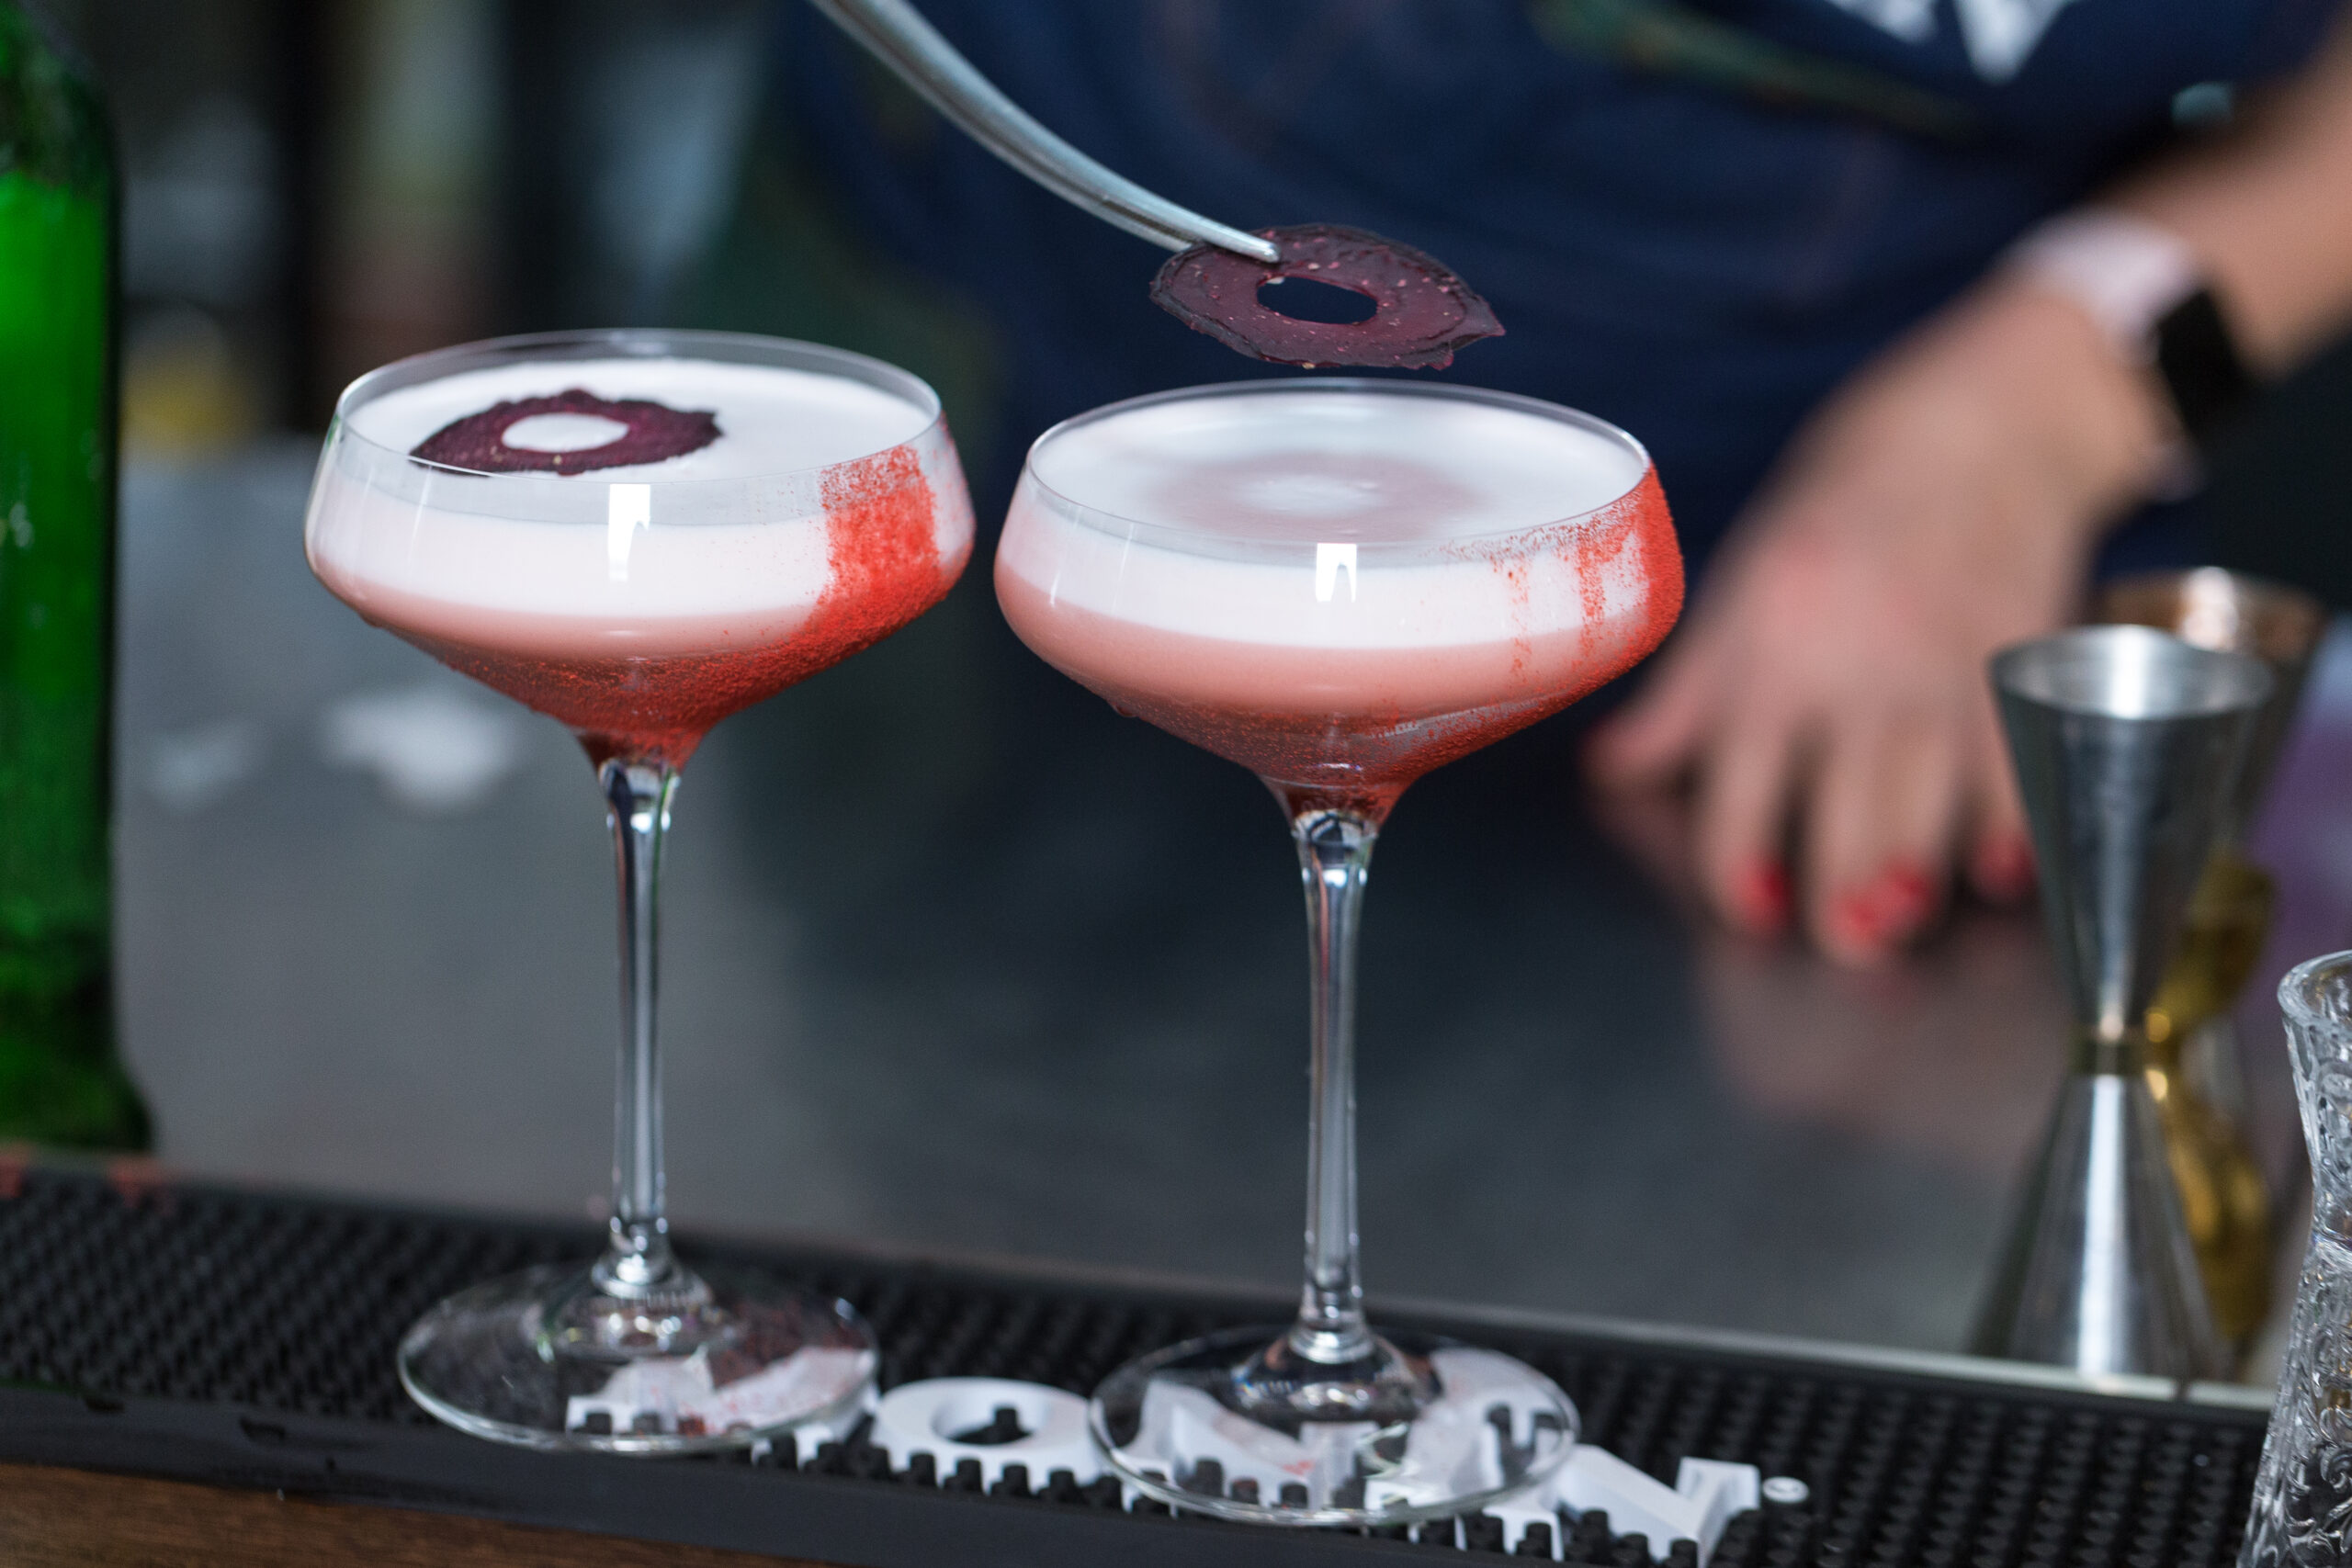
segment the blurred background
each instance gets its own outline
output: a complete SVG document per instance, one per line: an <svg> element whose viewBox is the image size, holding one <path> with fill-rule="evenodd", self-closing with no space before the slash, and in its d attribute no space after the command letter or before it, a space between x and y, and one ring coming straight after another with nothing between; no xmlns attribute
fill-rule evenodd
<svg viewBox="0 0 2352 1568"><path fill-rule="evenodd" d="M203 1175L589 1219L604 1203L612 1024L609 851L587 771L568 737L362 625L311 581L299 546L309 467L337 389L398 355L501 333L594 324L695 324L813 337L896 360L940 388L973 473L984 551L948 603L901 637L720 728L687 777L665 875L673 1209L686 1225L808 1232L1284 1283L1295 1277L1303 1168L1305 981L1291 851L1258 785L1238 771L1113 714L1021 651L997 618L984 565L1021 442L997 409L992 367L1012 323L922 286L868 246L775 105L775 9L744 0L52 0L112 98L125 176L125 426L118 923L128 1055L157 1115L162 1158ZM1966 908L1916 958L1867 976L1705 927L1642 852L1656 825L1591 821L1574 785L1571 714L1418 784L1384 842L1366 938L1363 1101L1367 1263L1374 1290L1950 1349L1962 1340L2018 1174L2059 1075L2064 1015L2033 916ZM2288 962L2352 940L2352 646L2339 635L2324 659L2260 842L2284 880L2284 913L2245 1016L2258 1144L2282 1189L2301 1157L2268 988ZM2283 550L2352 552L2352 355L2339 350L2283 388L2221 465L2202 502L2239 566L2277 570ZM897 136L956 134L877 73L859 85Z"/></svg>
<svg viewBox="0 0 2352 1568"><path fill-rule="evenodd" d="M980 319L878 267L831 210L819 174L803 166L763 92L776 42L773 6L755 0L683 0L673 5L539 0L70 0L46 7L87 55L112 100L126 178L127 437L141 456L213 452L274 431L321 432L341 387L384 360L467 338L580 324L687 324L802 333L896 357L934 380L965 423L989 429L986 333ZM912 136L944 131L909 96L894 104ZM900 92L877 73L873 92Z"/></svg>

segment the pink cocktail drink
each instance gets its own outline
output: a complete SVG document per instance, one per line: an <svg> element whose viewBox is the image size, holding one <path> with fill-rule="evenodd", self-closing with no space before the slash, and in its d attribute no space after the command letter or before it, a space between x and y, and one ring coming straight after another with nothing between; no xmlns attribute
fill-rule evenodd
<svg viewBox="0 0 2352 1568"><path fill-rule="evenodd" d="M891 366L816 345L728 333L620 332L548 334L453 348L387 367L352 385L340 402L312 491L305 547L318 579L367 619L573 729L593 761L614 836L620 899L620 1010L613 1200L606 1247L592 1266L533 1268L447 1297L402 1337L397 1368L410 1395L440 1419L479 1436L534 1447L656 1454L741 1447L789 1427L806 1441L847 1434L870 1399L878 1357L871 1334L845 1304L760 1278L700 1273L675 1256L667 1235L657 1020L656 886L678 773L713 724L902 627L947 592L970 554L973 518L954 448L931 389Z"/></svg>
<svg viewBox="0 0 2352 1568"><path fill-rule="evenodd" d="M1210 1335L1132 1361L1097 1389L1090 1422L1112 1465L1137 1491L1187 1509L1260 1522L1363 1528L1453 1515L1541 1481L1575 1442L1576 1410L1552 1381L1510 1357L1420 1335L1375 1333L1363 1311L1357 1246L1352 1033L1356 935L1373 846L1397 795L1422 773L1555 712L1643 658L1671 626L1682 597L1680 558L1656 477L1638 443L1600 422L1532 399L1396 381L1292 380L1193 389L1110 406L1051 430L1033 448L996 557L995 585L1008 621L1032 649L1114 705L1256 772L1283 802L1301 861L1314 967L1306 1285L1293 1323Z"/></svg>
<svg viewBox="0 0 2352 1568"><path fill-rule="evenodd" d="M824 669L911 621L946 592L968 558L973 525L952 445L933 410L865 383L808 370L666 357L581 359L467 370L398 389L348 412L351 437L322 469L307 543L321 581L370 621L575 730L597 762L616 755L680 766L718 720ZM575 389L616 409L649 400L715 413L719 439L666 460L567 472L482 473L421 463L410 454L435 433L482 410ZM617 422L579 414L525 417L504 433L523 451L567 450L522 443L594 440Z"/></svg>
<svg viewBox="0 0 2352 1568"><path fill-rule="evenodd" d="M1041 442L1012 507L994 571L999 600L1016 632L1041 657L1120 707L1261 774L1294 806L1355 808L1378 820L1414 778L1555 712L1638 661L1670 626L1681 603L1681 561L1656 477L1637 446L1608 427L1525 400L1360 389L1238 389L1151 400L1087 417Z"/></svg>

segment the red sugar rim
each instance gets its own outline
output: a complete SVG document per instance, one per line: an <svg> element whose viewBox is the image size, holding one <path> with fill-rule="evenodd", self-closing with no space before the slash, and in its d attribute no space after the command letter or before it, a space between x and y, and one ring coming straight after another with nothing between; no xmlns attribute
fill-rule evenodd
<svg viewBox="0 0 2352 1568"><path fill-rule="evenodd" d="M1281 259L1271 265L1210 245L1194 246L1169 259L1151 287L1151 299L1187 325L1252 358L1308 367L1333 366L1443 368L1458 348L1505 331L1487 302L1452 271L1428 254L1363 230L1327 223L1265 229L1258 233L1277 244ZM1340 324L1304 321L1270 310L1257 299L1261 285L1283 278L1305 278L1351 290L1374 301L1374 314L1363 321Z"/></svg>
<svg viewBox="0 0 2352 1568"><path fill-rule="evenodd" d="M412 449L411 457L441 466L481 472L577 472L654 463L698 450L717 440L721 434L713 411L677 410L650 400L607 400L577 387L548 396L500 402L444 426ZM551 451L508 446L503 438L512 426L526 419L549 414L585 415L624 424L625 432L599 446L568 451Z"/></svg>

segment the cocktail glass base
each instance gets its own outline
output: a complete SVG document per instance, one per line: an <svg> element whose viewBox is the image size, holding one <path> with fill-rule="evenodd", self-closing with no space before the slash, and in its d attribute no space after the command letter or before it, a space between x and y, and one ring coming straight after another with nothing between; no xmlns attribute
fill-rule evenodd
<svg viewBox="0 0 2352 1568"><path fill-rule="evenodd" d="M1102 1383L1091 1404L1091 1427L1112 1468L1141 1493L1184 1510L1239 1521L1304 1526L1381 1526L1443 1517L1476 1507L1541 1483L1566 1457L1579 1432L1575 1406L1554 1382L1510 1356L1412 1332L1379 1335L1370 1354L1336 1368L1303 1361L1291 1348L1291 1327L1272 1325L1223 1332L1163 1349L1127 1365Z"/></svg>
<svg viewBox="0 0 2352 1568"><path fill-rule="evenodd" d="M404 1336L398 1353L399 1376L411 1397L440 1420L475 1436L542 1449L645 1454L703 1452L744 1448L782 1430L817 1427L816 1438L842 1438L871 1405L878 1359L871 1332L846 1304L750 1278L700 1278L682 1270L673 1291L626 1294L601 1287L585 1269L539 1267L469 1288L433 1306Z"/></svg>

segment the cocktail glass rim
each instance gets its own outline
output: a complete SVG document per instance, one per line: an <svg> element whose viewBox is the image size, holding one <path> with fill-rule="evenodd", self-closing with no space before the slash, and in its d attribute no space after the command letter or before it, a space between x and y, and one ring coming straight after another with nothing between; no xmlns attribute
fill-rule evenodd
<svg viewBox="0 0 2352 1568"><path fill-rule="evenodd" d="M905 399L926 415L923 424L886 446L826 462L715 476L661 478L628 469L631 479L668 491L781 480L820 473L922 440L945 423L940 397L921 377L873 356L799 340L732 331L628 327L566 330L504 336L436 348L390 362L352 380L337 400L328 434L328 446L340 442L433 472L468 479L554 482L570 481L610 482L617 469L588 469L567 473L531 469L491 471L431 461L376 440L360 430L348 417L355 410L395 390L458 374L512 364L555 365L568 360L633 359L688 359L836 375ZM804 359L804 364L783 364L780 359Z"/></svg>
<svg viewBox="0 0 2352 1568"><path fill-rule="evenodd" d="M1302 391L1411 397L1511 409L1598 435L1636 459L1630 480L1603 502L1564 513L1521 521L1498 527L1418 539L1355 542L1360 556L1397 561L1454 553L1464 547L1586 523L1617 507L1637 492L1655 468L1651 455L1638 439L1608 421L1543 399L1497 389L1447 383L1408 382L1370 377L1305 377L1250 379L1174 389L1121 400L1065 419L1040 434L1023 455L1023 483L1053 502L1056 513L1102 533L1109 523L1125 537L1186 554L1228 558L1314 558L1318 542L1300 536L1268 538L1203 531L1133 516L1072 496L1047 481L1038 467L1039 454L1060 435L1116 416L1156 406Z"/></svg>

